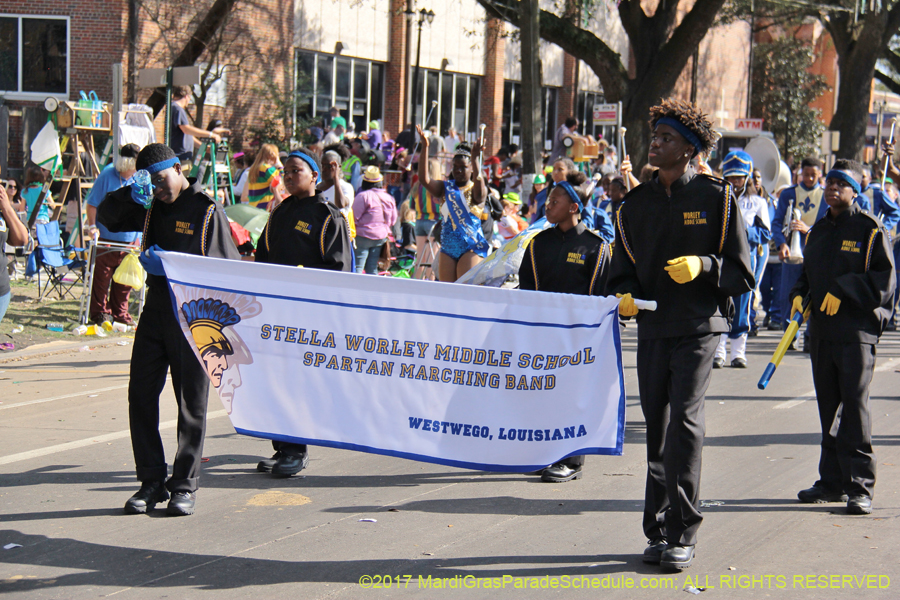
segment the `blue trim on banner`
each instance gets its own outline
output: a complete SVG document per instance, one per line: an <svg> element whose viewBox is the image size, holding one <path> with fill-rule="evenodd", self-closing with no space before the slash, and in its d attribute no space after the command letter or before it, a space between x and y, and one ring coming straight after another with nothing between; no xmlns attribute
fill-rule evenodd
<svg viewBox="0 0 900 600"><path fill-rule="evenodd" d="M376 454L466 469L498 472L519 473L525 473L547 468L547 464L533 465L503 465L457 461L418 454L382 449L356 444L290 436L286 435L257 432L235 427L235 431L240 434L263 439L299 444L303 444ZM622 455L621 448L583 448L558 458L562 460L569 457L589 454L604 455Z"/></svg>
<svg viewBox="0 0 900 600"><path fill-rule="evenodd" d="M619 401L617 430L616 455L623 455L625 427L626 394L625 389L620 332L619 324L615 323L612 328L615 348L617 355L617 365L619 377L620 389L620 397ZM615 312L618 316L618 307L615 307L609 314Z"/></svg>
<svg viewBox="0 0 900 600"><path fill-rule="evenodd" d="M593 323L565 325L554 323L537 323L508 319L449 314L443 312L374 306L296 297L262 293L256 291L252 292L230 288L196 284L169 278L169 283L176 283L190 287L225 292L297 302L351 308L358 308L383 312L413 314L451 318L470 321L510 324L533 327L545 327L565 329L596 328L602 324L603 320Z"/></svg>

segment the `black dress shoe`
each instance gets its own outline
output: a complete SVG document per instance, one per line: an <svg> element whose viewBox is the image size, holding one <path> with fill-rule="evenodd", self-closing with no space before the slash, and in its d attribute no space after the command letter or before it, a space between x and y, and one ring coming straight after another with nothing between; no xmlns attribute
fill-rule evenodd
<svg viewBox="0 0 900 600"><path fill-rule="evenodd" d="M758 335L758 329L751 329L748 333L748 337L757 337Z"/></svg>
<svg viewBox="0 0 900 600"><path fill-rule="evenodd" d="M660 566L664 569L676 571L690 567L694 554L694 550L695 546L686 546L675 544L669 544L662 553L660 559Z"/></svg>
<svg viewBox="0 0 900 600"><path fill-rule="evenodd" d="M765 327L767 330L772 331L780 331L784 328L778 323L774 322L769 322Z"/></svg>
<svg viewBox="0 0 900 600"><path fill-rule="evenodd" d="M582 478L582 467L580 466L573 468L566 464L562 463L557 463L545 469L544 469L541 475L541 481L551 483L561 483Z"/></svg>
<svg viewBox="0 0 900 600"><path fill-rule="evenodd" d="M299 472L308 466L310 456L306 453L300 456L283 454L276 460L271 470L272 475L275 477L284 478L289 477Z"/></svg>
<svg viewBox="0 0 900 600"><path fill-rule="evenodd" d="M732 360L731 365L734 368L747 368L747 363L746 359L742 358L736 358Z"/></svg>
<svg viewBox="0 0 900 600"><path fill-rule="evenodd" d="M163 502L170 497L166 489L163 481L154 481L150 482L143 482L139 491L129 498L124 507L125 514L143 514L150 510L154 509L156 504Z"/></svg>
<svg viewBox="0 0 900 600"><path fill-rule="evenodd" d="M767 314L763 321L761 327L765 329L768 329L770 322L770 318Z"/></svg>
<svg viewBox="0 0 900 600"><path fill-rule="evenodd" d="M841 502L848 502L848 496L842 492L829 490L815 483L811 488L801 490L798 494L798 499L804 503L818 503Z"/></svg>
<svg viewBox="0 0 900 600"><path fill-rule="evenodd" d="M719 369L723 367L725 363L725 359L724 359L720 357L715 357L713 361L713 369Z"/></svg>
<svg viewBox="0 0 900 600"><path fill-rule="evenodd" d="M859 515L870 514L872 511L872 500L870 496L862 495L855 495L850 497L847 503L847 513L850 514Z"/></svg>
<svg viewBox="0 0 900 600"><path fill-rule="evenodd" d="M642 559L644 563L653 564L660 564L661 556L664 551L667 547L667 542L665 538L659 537L648 540L648 545L643 552Z"/></svg>
<svg viewBox="0 0 900 600"><path fill-rule="evenodd" d="M282 455L281 451L277 451L271 458L261 460L257 465L257 471L265 473L271 473L272 469L278 460Z"/></svg>
<svg viewBox="0 0 900 600"><path fill-rule="evenodd" d="M167 506L166 514L172 516L185 516L192 515L194 511L196 496L194 492L173 492L172 497Z"/></svg>

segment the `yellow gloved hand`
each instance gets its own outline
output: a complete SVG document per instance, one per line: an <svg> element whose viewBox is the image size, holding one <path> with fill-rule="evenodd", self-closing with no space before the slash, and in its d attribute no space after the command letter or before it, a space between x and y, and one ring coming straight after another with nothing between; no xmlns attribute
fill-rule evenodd
<svg viewBox="0 0 900 600"><path fill-rule="evenodd" d="M802 310L803 298L800 296L795 296L792 301L792 305L791 309L790 318L793 319L796 314ZM810 316L811 312L811 308L808 307L803 314L804 321L808 320Z"/></svg>
<svg viewBox="0 0 900 600"><path fill-rule="evenodd" d="M673 280L680 284L684 284L693 280L702 272L702 262L698 256L683 256L678 258L667 261L668 266L665 269Z"/></svg>
<svg viewBox="0 0 900 600"><path fill-rule="evenodd" d="M827 316L832 316L838 312L841 302L842 301L830 293L827 293L820 309L821 311L826 313Z"/></svg>
<svg viewBox="0 0 900 600"><path fill-rule="evenodd" d="M616 297L620 299L619 306L619 312L622 317L632 317L638 315L638 309L635 304L631 293L625 294L616 294Z"/></svg>

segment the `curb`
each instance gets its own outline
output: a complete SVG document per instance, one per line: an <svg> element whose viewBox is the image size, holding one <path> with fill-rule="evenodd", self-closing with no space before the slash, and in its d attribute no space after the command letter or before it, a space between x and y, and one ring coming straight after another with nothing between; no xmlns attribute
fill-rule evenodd
<svg viewBox="0 0 900 600"><path fill-rule="evenodd" d="M133 345L133 338L112 338L100 340L96 339L88 341L59 344L50 343L44 344L38 344L19 351L7 352L0 354L0 364L18 359L39 356L66 353L80 348L86 346L93 348L115 345L123 339L130 341Z"/></svg>

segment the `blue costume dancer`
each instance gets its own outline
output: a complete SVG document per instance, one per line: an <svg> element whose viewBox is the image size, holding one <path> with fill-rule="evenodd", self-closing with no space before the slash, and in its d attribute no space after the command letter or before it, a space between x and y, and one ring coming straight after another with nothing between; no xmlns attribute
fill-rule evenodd
<svg viewBox="0 0 900 600"><path fill-rule="evenodd" d="M451 177L446 181L431 179L425 161L419 160L418 180L433 198L444 200L441 210L443 221L441 233L441 248L438 274L440 281L453 282L485 258L490 248L480 223L490 219L490 212L484 208L488 190L481 171L480 159L481 145L480 141L470 148L465 142L457 145L452 163ZM427 156L428 139L417 125L422 142L421 156Z"/></svg>
<svg viewBox="0 0 900 600"><path fill-rule="evenodd" d="M767 244L771 236L768 207L766 201L760 196L749 193L747 185L753 170L752 158L744 151L737 151L727 154L722 164L724 178L733 185L737 198L737 203L747 230L747 235L750 251L750 262L757 288L765 266ZM721 368L725 363L727 339L731 339L732 360L731 365L738 368L747 368L745 352L746 343L751 324L751 309L756 289L734 298L736 312L731 324L731 332L721 335L712 368Z"/></svg>

